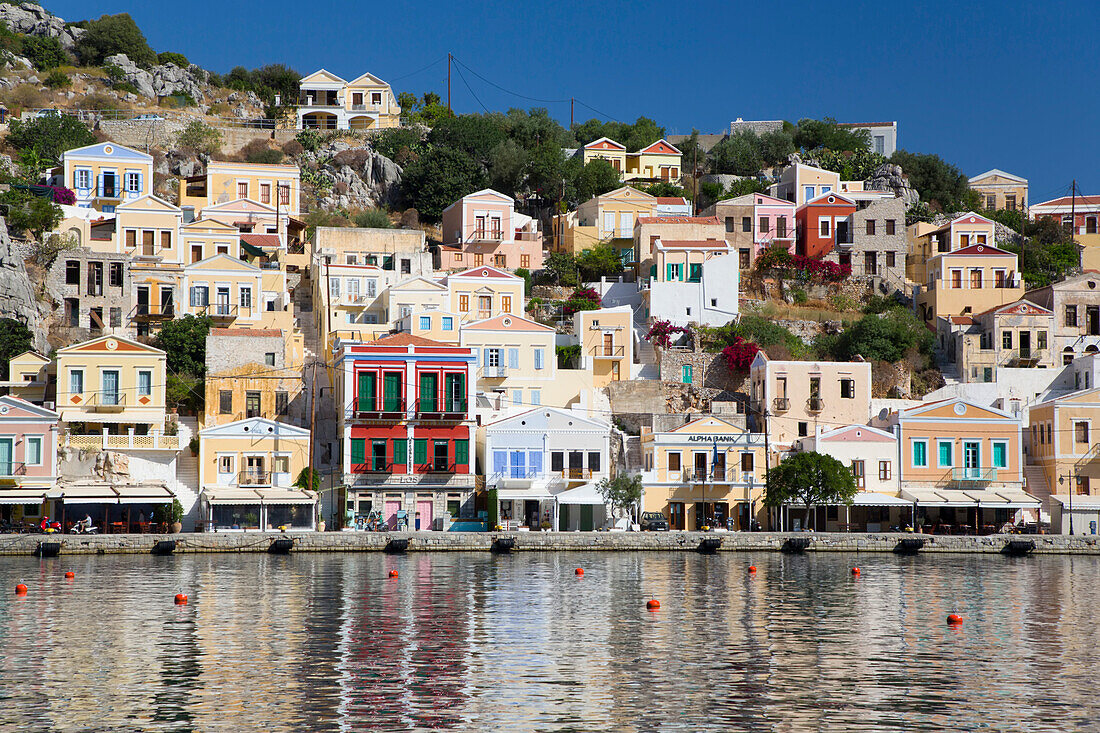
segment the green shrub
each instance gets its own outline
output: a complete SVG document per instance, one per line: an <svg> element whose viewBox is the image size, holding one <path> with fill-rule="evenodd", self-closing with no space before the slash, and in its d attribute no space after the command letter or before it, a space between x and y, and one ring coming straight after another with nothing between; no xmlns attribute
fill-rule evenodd
<svg viewBox="0 0 1100 733"><path fill-rule="evenodd" d="M241 149L241 154L246 162L250 163L265 164L276 164L281 163L284 157L284 153L280 150L268 147L267 142L263 140L252 140Z"/></svg>
<svg viewBox="0 0 1100 733"><path fill-rule="evenodd" d="M123 92L135 94L140 94L139 89L132 83L128 81L122 81L112 85L113 89L119 92Z"/></svg>
<svg viewBox="0 0 1100 733"><path fill-rule="evenodd" d="M524 279L525 283L525 296L530 296L532 285L532 279L530 271L525 268L519 268L514 271L515 275Z"/></svg>
<svg viewBox="0 0 1100 733"><path fill-rule="evenodd" d="M852 298L846 295L840 293L829 296L828 301L831 307L838 311L847 311L856 309L857 305L856 301Z"/></svg>
<svg viewBox="0 0 1100 733"><path fill-rule="evenodd" d="M178 147L183 148L210 155L216 155L220 151L221 141L221 134L214 128L198 120L192 120L180 134L177 141Z"/></svg>
<svg viewBox="0 0 1100 733"><path fill-rule="evenodd" d="M125 78L125 74L121 67L114 64L105 64L102 69L108 79L112 81L119 82Z"/></svg>
<svg viewBox="0 0 1100 733"><path fill-rule="evenodd" d="M94 135L85 124L75 117L68 115L48 115L28 120L13 120L10 124L9 131L6 139L9 146L19 151L33 150L42 158L56 162L62 152L75 148L93 144L97 141Z"/></svg>
<svg viewBox="0 0 1100 733"><path fill-rule="evenodd" d="M98 66L109 56L120 53L126 54L128 58L140 67L147 68L155 64L157 57L149 46L144 36L129 14L123 13L115 15L103 15L97 20L85 22L84 26L86 31L77 42L75 49L78 56L85 65Z"/></svg>
<svg viewBox="0 0 1100 733"><path fill-rule="evenodd" d="M300 144L305 151L310 152L314 152L318 150L321 144L322 136L318 131L311 129L304 129L295 136L295 140Z"/></svg>
<svg viewBox="0 0 1100 733"><path fill-rule="evenodd" d="M55 68L69 62L69 57L56 37L24 36L21 43L21 52L33 65L35 69L42 71Z"/></svg>
<svg viewBox="0 0 1100 733"><path fill-rule="evenodd" d="M188 59L182 54L175 52L162 52L157 55L157 63L162 65L171 63L183 69L188 69L190 66Z"/></svg>
<svg viewBox="0 0 1100 733"><path fill-rule="evenodd" d="M68 76L60 70L55 69L48 74L43 83L46 86L53 89L57 89L69 86L71 82Z"/></svg>
<svg viewBox="0 0 1100 733"><path fill-rule="evenodd" d="M801 305L808 302L808 298L807 294L804 290L800 289L794 289L792 292L792 299L793 303Z"/></svg>
<svg viewBox="0 0 1100 733"><path fill-rule="evenodd" d="M392 228L393 224L385 211L375 208L361 211L355 215L354 220L356 227L365 228Z"/></svg>

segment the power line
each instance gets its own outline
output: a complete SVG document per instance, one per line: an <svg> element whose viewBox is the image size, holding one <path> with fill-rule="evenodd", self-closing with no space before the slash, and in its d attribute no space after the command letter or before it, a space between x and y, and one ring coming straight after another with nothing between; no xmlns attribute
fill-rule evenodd
<svg viewBox="0 0 1100 733"><path fill-rule="evenodd" d="M623 124L627 124L611 115L604 113L597 109L585 103L580 99L578 98L574 100L579 104L591 110L597 114L608 119Z"/></svg>
<svg viewBox="0 0 1100 733"><path fill-rule="evenodd" d="M490 113L488 109L472 89L465 78L460 67L461 66L455 66L456 70L464 85L474 98L487 114Z"/></svg>
<svg viewBox="0 0 1100 733"><path fill-rule="evenodd" d="M413 72L401 76L395 77L390 80L390 83L402 80L421 73L445 60L447 56L441 56L434 61L423 67Z"/></svg>
<svg viewBox="0 0 1100 733"><path fill-rule="evenodd" d="M544 99L527 96L511 90L493 82L481 75L464 63L457 59L457 57L453 57L455 62L486 83L505 93L530 101L542 103L562 103L569 102L571 99Z"/></svg>

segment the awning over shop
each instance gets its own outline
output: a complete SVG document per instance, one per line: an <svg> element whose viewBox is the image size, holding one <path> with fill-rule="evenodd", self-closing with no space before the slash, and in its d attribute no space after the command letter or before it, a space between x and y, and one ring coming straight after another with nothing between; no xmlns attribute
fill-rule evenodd
<svg viewBox="0 0 1100 733"><path fill-rule="evenodd" d="M297 489L279 488L261 489L257 490L263 504L287 504L308 503L313 504L316 500L316 495L309 491Z"/></svg>
<svg viewBox="0 0 1100 733"><path fill-rule="evenodd" d="M44 499L46 491L42 490L27 490L14 489L10 490L0 490L0 504L8 505L21 504L41 504Z"/></svg>
<svg viewBox="0 0 1100 733"><path fill-rule="evenodd" d="M171 491L162 486L145 486L136 485L115 487L119 494L118 502L124 504L163 504L170 503L174 497Z"/></svg>
<svg viewBox="0 0 1100 733"><path fill-rule="evenodd" d="M856 494L852 503L853 506L901 506L908 507L912 505L912 502L900 497L896 497L876 492L869 492L861 491Z"/></svg>
<svg viewBox="0 0 1100 733"><path fill-rule="evenodd" d="M66 486L62 488L61 499L67 504L101 504L118 504L118 493L109 486L86 486Z"/></svg>
<svg viewBox="0 0 1100 733"><path fill-rule="evenodd" d="M1061 505L1064 510L1069 511L1071 504L1073 512L1082 511L1087 511L1091 512L1100 510L1100 497L1090 496L1075 496L1071 498L1067 495L1050 495L1051 500Z"/></svg>
<svg viewBox="0 0 1100 733"><path fill-rule="evenodd" d="M1003 508L1038 508L1041 503L1037 498L1025 492L1007 489L999 489L995 491L971 491L965 492L982 507Z"/></svg>
<svg viewBox="0 0 1100 733"><path fill-rule="evenodd" d="M202 493L202 497L208 504L236 504L261 503L261 498L258 492L254 490L231 487L217 488L203 489Z"/></svg>
<svg viewBox="0 0 1100 733"><path fill-rule="evenodd" d="M59 492L51 492L47 498L60 498L67 504L79 504L83 503L96 504L165 504L171 502L174 496L164 485L151 484L121 484L111 485L77 484L62 486Z"/></svg>
<svg viewBox="0 0 1100 733"><path fill-rule="evenodd" d="M976 507L978 503L965 493L956 491L951 492L947 491L941 492L929 490L902 490L902 497L912 503L914 502L919 506L930 506L964 508Z"/></svg>
<svg viewBox="0 0 1100 733"><path fill-rule="evenodd" d="M497 498L500 500L539 500L553 498L546 490L533 488L531 489L497 489Z"/></svg>
<svg viewBox="0 0 1100 733"><path fill-rule="evenodd" d="M595 483L587 483L578 487L561 492L554 496L559 504L583 505L597 505L602 506L606 504L604 499L597 490Z"/></svg>

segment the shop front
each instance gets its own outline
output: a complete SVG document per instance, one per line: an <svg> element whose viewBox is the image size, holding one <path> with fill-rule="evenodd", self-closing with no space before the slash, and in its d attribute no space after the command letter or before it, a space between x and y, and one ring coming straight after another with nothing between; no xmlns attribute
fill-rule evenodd
<svg viewBox="0 0 1100 733"><path fill-rule="evenodd" d="M255 531L273 531L285 528L289 530L307 531L315 529L316 493L297 489L206 488L201 494L200 503L202 518L198 524L205 530L216 532Z"/></svg>

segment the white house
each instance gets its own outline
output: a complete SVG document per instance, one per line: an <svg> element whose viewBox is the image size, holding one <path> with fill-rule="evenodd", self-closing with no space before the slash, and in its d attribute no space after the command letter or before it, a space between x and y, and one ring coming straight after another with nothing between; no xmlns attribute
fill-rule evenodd
<svg viewBox="0 0 1100 733"><path fill-rule="evenodd" d="M676 325L686 325L692 322L710 326L724 325L738 317L739 277L739 265L736 251L726 240L674 241L657 239L654 243L654 264L650 279L641 283L642 288L648 287L648 316L658 320L666 320Z"/></svg>

